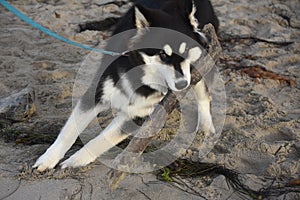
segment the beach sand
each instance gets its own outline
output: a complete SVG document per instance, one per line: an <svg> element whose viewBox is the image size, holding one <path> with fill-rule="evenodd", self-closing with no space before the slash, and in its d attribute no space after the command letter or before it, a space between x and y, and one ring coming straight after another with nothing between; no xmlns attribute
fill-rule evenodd
<svg viewBox="0 0 300 200"><path fill-rule="evenodd" d="M284 186L294 180L299 180L300 176L300 6L299 0L281 1L211 0L221 23L219 34L223 52L217 65L220 76L224 82L226 94L226 119L220 136L214 148L200 161L220 164L239 172L245 185L256 190L270 186ZM34 89L36 113L21 122L0 121L1 134L0 141L0 199L130 199L203 199L202 197L180 190L169 183L158 180L154 173L134 174L127 176L116 191L111 191L107 183L108 179L107 174L110 168L98 161L84 168L61 170L59 168L40 174L29 168L54 140L72 110L72 89L79 71L88 67L90 52L68 45L50 37L31 27L2 7L0 8L0 98L6 97L27 87ZM80 31L79 24L108 19L114 20L122 15L131 5L127 1L79 0L75 2L64 0L55 1L31 0L23 1L9 1L25 14L39 23L65 37L84 44L104 47L111 30L96 31L92 30ZM207 199L241 199L240 195L227 185L224 176L220 175L200 187L200 183L194 185L194 189ZM266 197L268 199L300 199L300 193L290 192L279 196ZM104 127L112 117L110 112L99 118L100 122ZM170 120L170 126L164 130L164 139L168 139L167 133L172 133L172 123L177 124L176 120ZM77 150L80 145L75 145L67 155Z"/></svg>

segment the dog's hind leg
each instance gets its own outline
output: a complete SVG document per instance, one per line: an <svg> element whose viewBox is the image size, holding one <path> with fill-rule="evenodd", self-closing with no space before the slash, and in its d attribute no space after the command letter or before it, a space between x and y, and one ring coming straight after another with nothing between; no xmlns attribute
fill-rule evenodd
<svg viewBox="0 0 300 200"><path fill-rule="evenodd" d="M211 107L211 97L208 90L206 85L205 84L204 79L203 79L197 83L194 88L197 96L198 102L198 106L200 121L200 127L203 132L208 133L214 134L215 132L215 130L212 119L211 110L210 105Z"/></svg>
<svg viewBox="0 0 300 200"><path fill-rule="evenodd" d="M37 168L38 171L45 171L43 170L54 168L57 163L63 158L65 154L74 143L79 135L97 115L97 114L103 110L103 106L102 105L85 109L83 107L81 104L81 101L79 101L70 116L68 120L62 129L56 140L47 150L36 162L32 168Z"/></svg>
<svg viewBox="0 0 300 200"><path fill-rule="evenodd" d="M73 155L68 159L61 164L62 168L71 167L77 167L84 166L96 160L96 158L125 139L131 134L126 132L129 132L127 131L123 131L123 129L125 125L130 119L126 114L119 113L119 115L113 119L113 120L101 133L101 134L89 142L82 148Z"/></svg>

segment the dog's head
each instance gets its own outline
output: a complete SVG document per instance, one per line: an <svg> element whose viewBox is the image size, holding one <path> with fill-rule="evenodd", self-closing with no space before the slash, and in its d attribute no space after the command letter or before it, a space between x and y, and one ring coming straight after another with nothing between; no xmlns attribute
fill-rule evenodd
<svg viewBox="0 0 300 200"><path fill-rule="evenodd" d="M202 47L206 47L207 40L204 34L199 31L198 22L195 16L196 10L192 0L188 1L170 1L171 5L166 4L162 9L152 9L146 8L140 5L136 5L133 9L134 15L134 21L137 32L135 36L129 41L130 46L134 48L137 43L151 43L155 42L160 44L160 48L145 48L135 51L135 57L138 56L146 66L147 74L150 74L151 77L144 76L144 80L145 84L151 84L151 81L158 82L174 91L178 91L186 89L190 85L191 79L191 64L199 59L202 53ZM182 33L196 42L192 43L184 40L185 39L171 37L168 33L164 34L155 32L149 27L159 27L176 31ZM154 81L151 73L156 76Z"/></svg>

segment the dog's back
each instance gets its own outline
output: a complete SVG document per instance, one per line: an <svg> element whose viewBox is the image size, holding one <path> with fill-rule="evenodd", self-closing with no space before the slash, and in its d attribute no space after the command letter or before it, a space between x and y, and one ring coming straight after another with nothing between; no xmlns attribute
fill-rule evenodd
<svg viewBox="0 0 300 200"><path fill-rule="evenodd" d="M209 0L193 0L196 10L195 16L197 19L199 24L199 28L201 29L203 28L205 24L211 23L214 27L217 33L219 26L219 21L215 13L211 3ZM181 12L185 12L184 8L187 6L183 5L190 1L188 0L132 0L136 6L137 5L141 5L147 8L153 9L164 10L168 11L173 9L176 8L182 8ZM123 17L118 24L116 30L115 28L114 34L127 30L135 28L133 20L135 19L133 17L134 13L133 8L131 8Z"/></svg>

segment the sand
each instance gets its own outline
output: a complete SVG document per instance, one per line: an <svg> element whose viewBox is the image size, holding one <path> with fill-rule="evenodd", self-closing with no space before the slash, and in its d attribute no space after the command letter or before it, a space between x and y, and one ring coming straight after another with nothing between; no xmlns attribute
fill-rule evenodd
<svg viewBox="0 0 300 200"><path fill-rule="evenodd" d="M212 0L214 6L221 23L219 34L224 53L217 64L221 77L224 81L226 92L226 120L220 137L212 151L201 161L222 164L228 168L239 171L245 184L256 190L267 187L271 184L281 186L300 178L300 32L300 5L298 0L280 1ZM111 169L98 161L84 168L63 171L58 168L42 174L34 172L29 168L56 137L72 109L72 89L78 71L89 52L63 43L43 34L23 22L11 13L0 6L0 99L30 86L36 93L36 114L23 121L11 123L1 121L0 154L0 199L170 199L203 199L202 197L179 190L169 183L157 180L156 175L152 173L130 175L121 183L120 188L113 192L107 187L107 172ZM98 31L88 30L80 32L79 24L119 17L131 6L125 1L106 1L102 0L54 1L31 0L25 1L18 0L10 2L27 15L41 24L65 37L84 44L104 46L105 42L109 36L109 31ZM227 186L224 176L219 175L201 188L199 184L193 187L208 199L240 199L241 197ZM300 199L300 194L291 192L277 197L268 197L268 199ZM101 122L104 127L111 118L110 114L104 114ZM167 128L162 139L169 139L166 133L172 133L172 127ZM75 146L68 154L69 155L79 147Z"/></svg>

